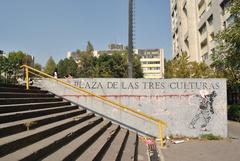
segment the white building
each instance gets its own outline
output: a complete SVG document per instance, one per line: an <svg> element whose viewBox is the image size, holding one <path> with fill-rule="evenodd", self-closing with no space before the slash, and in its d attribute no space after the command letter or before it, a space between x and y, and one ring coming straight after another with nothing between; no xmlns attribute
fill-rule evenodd
<svg viewBox="0 0 240 161"><path fill-rule="evenodd" d="M73 58L75 61L75 62L79 64L80 62L80 56L81 52L79 51L73 52L69 51L68 53L67 51L67 59Z"/></svg>
<svg viewBox="0 0 240 161"><path fill-rule="evenodd" d="M162 49L134 49L134 53L140 55L141 57L140 62L141 60L141 66L143 71L144 77L145 78L164 78L164 50Z"/></svg>
<svg viewBox="0 0 240 161"><path fill-rule="evenodd" d="M122 45L124 44L116 43L111 43L109 44L108 45L108 49L106 50L101 50L99 51L95 50L93 51L93 55L96 57L98 57L102 54L106 54L111 55L115 52L120 52L118 51L122 52L126 52L127 50L126 51L126 46Z"/></svg>
<svg viewBox="0 0 240 161"><path fill-rule="evenodd" d="M118 42L118 44L114 43L112 43L108 45L108 50L115 51L121 51L125 49L125 46L123 44L119 44Z"/></svg>
<svg viewBox="0 0 240 161"><path fill-rule="evenodd" d="M173 57L177 57L183 52L187 52L190 58L190 61L195 61L199 62L204 61L209 64L211 63L211 55L214 50L216 46L216 42L213 40L215 35L221 30L223 29L231 23L232 19L229 13L226 12L226 9L229 5L229 0L171 0L171 13L172 35Z"/></svg>

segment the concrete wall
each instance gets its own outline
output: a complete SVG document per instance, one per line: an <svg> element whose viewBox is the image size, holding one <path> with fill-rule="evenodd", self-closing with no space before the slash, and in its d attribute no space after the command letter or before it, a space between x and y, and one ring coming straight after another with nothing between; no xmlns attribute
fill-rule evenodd
<svg viewBox="0 0 240 161"><path fill-rule="evenodd" d="M227 137L227 110L226 79L111 79L99 79L80 79L64 80L77 86L88 90L124 105L152 116L156 118L164 120L168 123L168 128L163 130L165 135L182 136L196 137L202 134L210 133L224 137ZM66 98L115 120L137 129L142 132L159 137L159 130L156 125L135 117L127 113L123 110L118 110L103 102L86 94L74 92L55 82L50 82L46 79L41 81L41 86L50 91Z"/></svg>

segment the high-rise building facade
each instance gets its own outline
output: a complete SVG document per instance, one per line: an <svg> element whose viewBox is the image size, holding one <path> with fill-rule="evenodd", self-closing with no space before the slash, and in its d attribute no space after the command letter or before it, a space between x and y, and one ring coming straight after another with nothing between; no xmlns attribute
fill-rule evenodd
<svg viewBox="0 0 240 161"><path fill-rule="evenodd" d="M141 63L142 71L143 69L144 78L164 78L164 50L162 49L134 49L134 53L140 55L141 57L140 59Z"/></svg>
<svg viewBox="0 0 240 161"><path fill-rule="evenodd" d="M229 6L229 0L171 0L171 13L172 35L173 57L177 57L183 53L183 52L187 52L190 59L190 61L205 62L208 64L211 64L211 55L214 51L216 46L216 42L214 41L214 37L218 32L226 27L230 24L232 20L230 14L225 11Z"/></svg>

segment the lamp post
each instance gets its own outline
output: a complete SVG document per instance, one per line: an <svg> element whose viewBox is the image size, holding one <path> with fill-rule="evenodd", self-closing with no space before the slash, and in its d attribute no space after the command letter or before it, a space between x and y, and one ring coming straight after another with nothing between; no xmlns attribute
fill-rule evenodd
<svg viewBox="0 0 240 161"><path fill-rule="evenodd" d="M133 0L129 0L129 5L128 20L129 20L128 27L128 78L133 78Z"/></svg>

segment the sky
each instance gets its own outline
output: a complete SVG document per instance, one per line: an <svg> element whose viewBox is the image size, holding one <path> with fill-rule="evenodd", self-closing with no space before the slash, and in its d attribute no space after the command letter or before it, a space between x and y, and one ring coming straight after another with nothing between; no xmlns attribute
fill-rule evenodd
<svg viewBox="0 0 240 161"><path fill-rule="evenodd" d="M85 50L88 40L92 43L95 50L106 50L109 43L120 43L126 45L128 44L128 0L0 0L0 49L7 53L11 51L16 51L20 50L35 57L35 62L45 65L51 55L57 63L60 59L64 59L68 51ZM136 24L134 47L142 49L145 48L163 48L165 51L165 57L170 60L172 53L171 45L170 16L170 0L135 0L135 26Z"/></svg>

